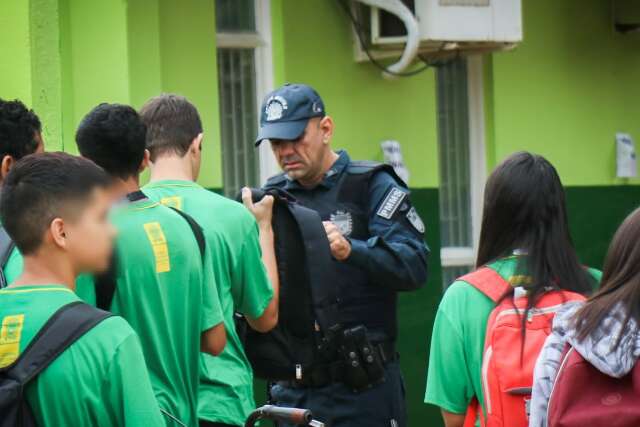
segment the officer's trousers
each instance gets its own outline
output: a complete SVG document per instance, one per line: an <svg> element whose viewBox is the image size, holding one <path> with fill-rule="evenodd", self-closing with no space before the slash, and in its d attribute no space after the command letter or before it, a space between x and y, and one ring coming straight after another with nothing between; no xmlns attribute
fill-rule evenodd
<svg viewBox="0 0 640 427"><path fill-rule="evenodd" d="M271 389L271 396L274 404L285 407L294 407L312 410L315 419L324 422L326 427L407 427L407 421L405 399L405 388L398 361L388 364L385 369L385 382L371 389L358 393L353 392L341 383L332 384L321 388L299 388L285 387L279 384L274 385ZM293 425L280 423L279 427L293 427Z"/></svg>

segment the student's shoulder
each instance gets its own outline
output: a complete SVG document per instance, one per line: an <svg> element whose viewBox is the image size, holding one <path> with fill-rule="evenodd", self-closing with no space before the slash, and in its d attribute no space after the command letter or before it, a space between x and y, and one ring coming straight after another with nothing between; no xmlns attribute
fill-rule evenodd
<svg viewBox="0 0 640 427"><path fill-rule="evenodd" d="M447 310L460 310L464 311L468 309L475 309L483 307L492 307L493 305L492 301L480 291L466 281L458 279L449 286L445 292L441 301L440 307Z"/></svg>
<svg viewBox="0 0 640 427"><path fill-rule="evenodd" d="M126 320L119 316L114 315L103 320L95 326L78 340L74 346L78 349L85 350L94 356L96 360L101 360L105 363L109 363L117 353L122 345L129 340L134 339L138 339L136 333Z"/></svg>

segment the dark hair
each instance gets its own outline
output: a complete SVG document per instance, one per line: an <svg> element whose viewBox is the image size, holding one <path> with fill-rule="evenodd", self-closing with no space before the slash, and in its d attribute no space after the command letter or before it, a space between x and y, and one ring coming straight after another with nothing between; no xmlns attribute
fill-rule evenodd
<svg viewBox="0 0 640 427"><path fill-rule="evenodd" d="M93 161L101 167L112 176L126 179L137 175L144 157L145 147L146 127L135 110L128 105L102 103L90 111L82 120L76 133L76 141L81 155Z"/></svg>
<svg viewBox="0 0 640 427"><path fill-rule="evenodd" d="M8 101L0 99L0 160L7 155L12 157L17 160L36 151L39 142L36 138L36 133L41 132L41 123L34 111L29 109L19 100Z"/></svg>
<svg viewBox="0 0 640 427"><path fill-rule="evenodd" d="M592 333L599 325L605 316L613 312L616 305L621 304L625 314L623 328L627 326L629 320L633 319L640 325L640 244L640 208L636 210L628 216L617 230L610 245L605 261L600 289L577 313L575 319L578 340L582 341ZM623 334L619 335L612 351L620 344Z"/></svg>
<svg viewBox="0 0 640 427"><path fill-rule="evenodd" d="M139 112L148 129L147 136L147 147L150 152L152 161L164 154L176 154L182 157L186 154L191 143L203 130L201 120L197 109L185 97L173 94L162 94L149 100Z"/></svg>
<svg viewBox="0 0 640 427"><path fill-rule="evenodd" d="M85 202L95 188L108 186L109 178L104 171L89 160L63 153L44 153L29 155L18 161L8 174L3 184L0 200L0 220L19 250L26 255L33 253L41 245L44 232L55 218L62 217L78 211L77 207L70 208L71 203Z"/></svg>
<svg viewBox="0 0 640 427"><path fill-rule="evenodd" d="M527 254L527 273L531 278L531 283L526 286L528 293L528 306L526 312L532 308L548 286L584 294L589 293L595 284L579 261L574 248L570 234L565 203L565 195L558 173L551 163L541 156L525 152L519 152L510 156L496 168L488 179L485 190L483 218L477 260L478 267L510 255L518 249Z"/></svg>

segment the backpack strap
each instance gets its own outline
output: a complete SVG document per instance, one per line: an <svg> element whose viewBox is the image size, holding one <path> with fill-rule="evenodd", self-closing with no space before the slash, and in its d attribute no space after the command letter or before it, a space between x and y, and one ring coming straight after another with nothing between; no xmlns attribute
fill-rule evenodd
<svg viewBox="0 0 640 427"><path fill-rule="evenodd" d="M4 274L4 269L15 247L15 245L13 241L6 231L4 227L0 226L0 289L6 287L8 283Z"/></svg>
<svg viewBox="0 0 640 427"><path fill-rule="evenodd" d="M14 363L0 370L0 375L12 378L22 384L23 388L54 361L58 356L86 333L102 321L114 315L113 314L93 307L80 301L76 301L62 307L53 314Z"/></svg>
<svg viewBox="0 0 640 427"><path fill-rule="evenodd" d="M324 332L333 330L339 323L338 296L338 281L331 277L333 270L326 267L331 265L332 261L331 251L326 232L321 219L317 212L295 203L287 203L288 208L298 225L304 244L307 263L306 267L311 286L311 293L318 324Z"/></svg>
<svg viewBox="0 0 640 427"><path fill-rule="evenodd" d="M495 303L497 303L511 287L508 281L504 279L501 275L494 270L488 267L483 267L477 270L459 278L457 280L466 282L481 292Z"/></svg>
<svg viewBox="0 0 640 427"><path fill-rule="evenodd" d="M173 207L168 207L177 213L184 218L189 225L197 242L201 256L204 260L205 251L206 247L206 242L203 230L201 226L197 222L194 218L182 211Z"/></svg>

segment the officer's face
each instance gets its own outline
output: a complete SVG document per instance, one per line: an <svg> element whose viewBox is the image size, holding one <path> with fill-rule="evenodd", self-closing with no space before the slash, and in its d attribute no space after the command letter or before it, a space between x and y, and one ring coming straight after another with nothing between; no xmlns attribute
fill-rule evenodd
<svg viewBox="0 0 640 427"><path fill-rule="evenodd" d="M277 160L280 166L288 175L292 179L297 180L303 184L313 184L317 182L318 178L323 176L325 172L323 169L325 156L330 149L328 142L332 129L332 122L329 116L322 118L314 118L310 119L303 134L298 139L293 141L283 140L270 140L272 149Z"/></svg>

